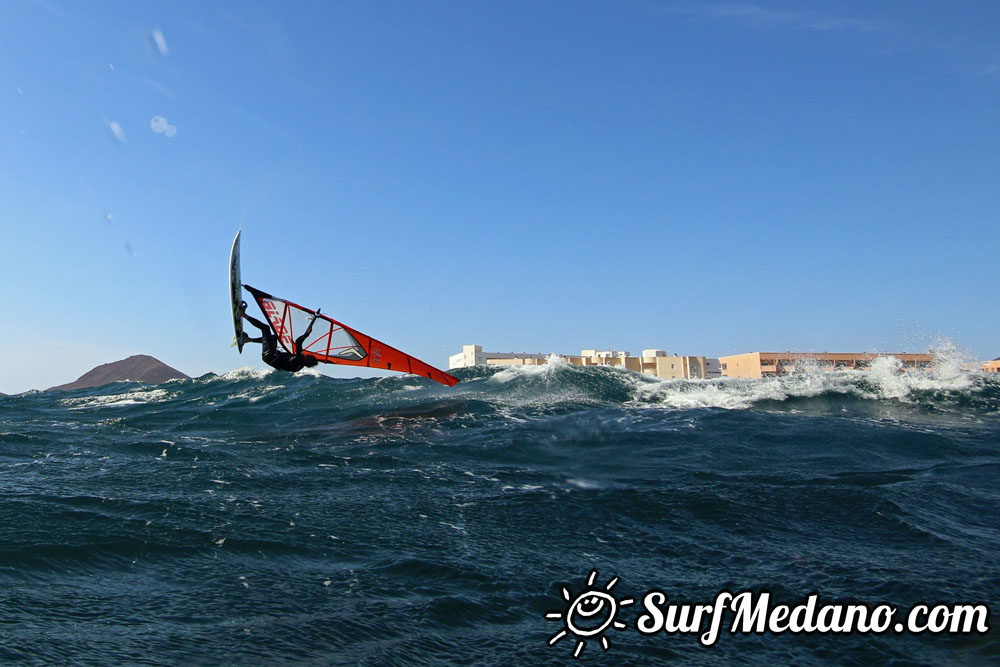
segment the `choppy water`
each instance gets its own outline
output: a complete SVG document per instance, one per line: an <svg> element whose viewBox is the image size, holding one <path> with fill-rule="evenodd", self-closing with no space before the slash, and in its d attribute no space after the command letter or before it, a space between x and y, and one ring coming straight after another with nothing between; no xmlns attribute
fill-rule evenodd
<svg viewBox="0 0 1000 667"><path fill-rule="evenodd" d="M1000 612L1000 381L975 374L814 373L779 380L663 382L622 371L554 365L527 369L459 371L463 383L451 389L410 376L356 381L241 370L215 378L148 386L122 382L96 389L0 397L0 660L97 663L516 664L572 661L572 643L546 644L558 626L543 616L562 604L561 586L579 589L592 568L605 580L617 575L623 596L661 587L674 599L708 603L721 588L766 590L793 602L814 591L826 597L908 606L920 602L981 602ZM611 635L611 650L588 646L581 664L647 663L658 658L678 663L980 664L1000 661L996 630L984 636L727 636L705 649L691 636L643 637L631 628Z"/></svg>

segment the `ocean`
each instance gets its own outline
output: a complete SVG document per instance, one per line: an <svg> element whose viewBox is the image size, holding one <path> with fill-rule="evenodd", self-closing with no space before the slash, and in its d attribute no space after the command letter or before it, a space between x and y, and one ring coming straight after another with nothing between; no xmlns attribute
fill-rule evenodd
<svg viewBox="0 0 1000 667"><path fill-rule="evenodd" d="M0 661L34 664L577 664L625 664L999 664L999 633L729 633L704 647L695 633L638 633L643 596L655 588L674 601L708 604L723 590L762 592L793 605L815 592L824 601L910 608L921 603L987 605L992 626L1000 613L1000 378L945 370L899 374L886 365L869 372L808 372L766 380L663 381L620 370L551 364L543 367L458 370L462 383L451 389L414 376L343 380L305 371L297 375L242 369L220 376L155 384L117 383L93 389L0 396ZM585 637L565 633L569 599L588 587L588 580L615 596L620 627Z"/></svg>

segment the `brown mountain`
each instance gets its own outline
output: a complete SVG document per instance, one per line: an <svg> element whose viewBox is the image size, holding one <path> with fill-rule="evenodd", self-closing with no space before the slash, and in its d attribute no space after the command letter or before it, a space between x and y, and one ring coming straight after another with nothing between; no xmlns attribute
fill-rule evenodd
<svg viewBox="0 0 1000 667"><path fill-rule="evenodd" d="M47 390L70 390L98 386L117 381L130 381L148 383L160 383L172 379L190 379L188 376L148 355L134 355L123 360L101 365L84 374L74 382L52 387Z"/></svg>

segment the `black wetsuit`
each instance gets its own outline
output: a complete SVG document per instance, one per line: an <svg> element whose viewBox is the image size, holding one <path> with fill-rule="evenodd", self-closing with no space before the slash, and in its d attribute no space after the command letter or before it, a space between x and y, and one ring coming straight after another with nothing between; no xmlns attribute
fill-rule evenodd
<svg viewBox="0 0 1000 667"><path fill-rule="evenodd" d="M269 326L243 312L243 317L260 330L262 335L260 339L248 339L254 342L262 342L262 360L269 365L276 369L295 373L307 365L307 358L301 351L304 340L312 330L312 323L304 333L295 340L294 344L295 354L279 350L277 338Z"/></svg>

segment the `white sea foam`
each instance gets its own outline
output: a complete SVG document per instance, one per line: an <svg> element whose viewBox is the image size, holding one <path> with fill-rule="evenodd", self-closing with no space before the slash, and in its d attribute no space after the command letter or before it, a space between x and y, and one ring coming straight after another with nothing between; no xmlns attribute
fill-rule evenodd
<svg viewBox="0 0 1000 667"><path fill-rule="evenodd" d="M275 372L272 368L265 369L253 368L248 366L244 366L227 372L214 378L209 379L209 382L221 380L233 381L246 380L258 380L263 379Z"/></svg>
<svg viewBox="0 0 1000 667"><path fill-rule="evenodd" d="M466 534L467 530L462 526L450 522L438 521L439 525L445 526L453 529L461 533Z"/></svg>
<svg viewBox="0 0 1000 667"><path fill-rule="evenodd" d="M552 376L564 369L573 366L557 355L551 355L548 359L547 363L538 365L513 365L504 367L503 370L490 377L489 381L500 383L507 383L522 377L545 376Z"/></svg>
<svg viewBox="0 0 1000 667"><path fill-rule="evenodd" d="M813 366L799 365L795 373L778 377L755 379L724 378L709 380L660 380L637 376L633 381L635 402L653 407L746 409L762 401L782 401L792 398L841 393L874 400L893 399L905 402L911 401L914 391L958 391L968 389L976 380L978 374L962 371L962 356L952 345L945 345L931 350L935 360L934 365L926 369L903 369L903 364L896 358L890 356L875 358L869 371L850 370L825 371Z"/></svg>
<svg viewBox="0 0 1000 667"><path fill-rule="evenodd" d="M582 387L572 382L564 382L568 375L585 374L591 370L574 366L554 355L549 358L548 363L540 365L509 366L487 378L486 383L491 390L484 398L502 408L519 408L544 407L563 402L584 403L599 401Z"/></svg>
<svg viewBox="0 0 1000 667"><path fill-rule="evenodd" d="M118 394L99 396L92 396L62 399L59 403L72 409L80 409L98 407L112 407L132 405L159 403L170 399L173 395L163 389L154 389L150 390L136 390Z"/></svg>
<svg viewBox="0 0 1000 667"><path fill-rule="evenodd" d="M933 369L900 372L901 364L895 358L887 357L878 359L873 363L868 380L877 390L872 397L877 398L907 400L912 391L955 391L969 388L975 380L975 375L961 370L961 365L952 357L944 357Z"/></svg>
<svg viewBox="0 0 1000 667"><path fill-rule="evenodd" d="M285 388L285 385L272 385L274 386L255 387L249 388L226 397L231 400L238 399L246 399L252 403L257 401L277 391Z"/></svg>
<svg viewBox="0 0 1000 667"><path fill-rule="evenodd" d="M464 475L477 479L481 479L487 481L495 482L499 482L500 480L496 478L485 475L476 474L471 471L464 471Z"/></svg>
<svg viewBox="0 0 1000 667"><path fill-rule="evenodd" d="M574 479L567 479L566 482L571 485L582 489L589 490L598 489L602 487L597 483L586 480Z"/></svg>

